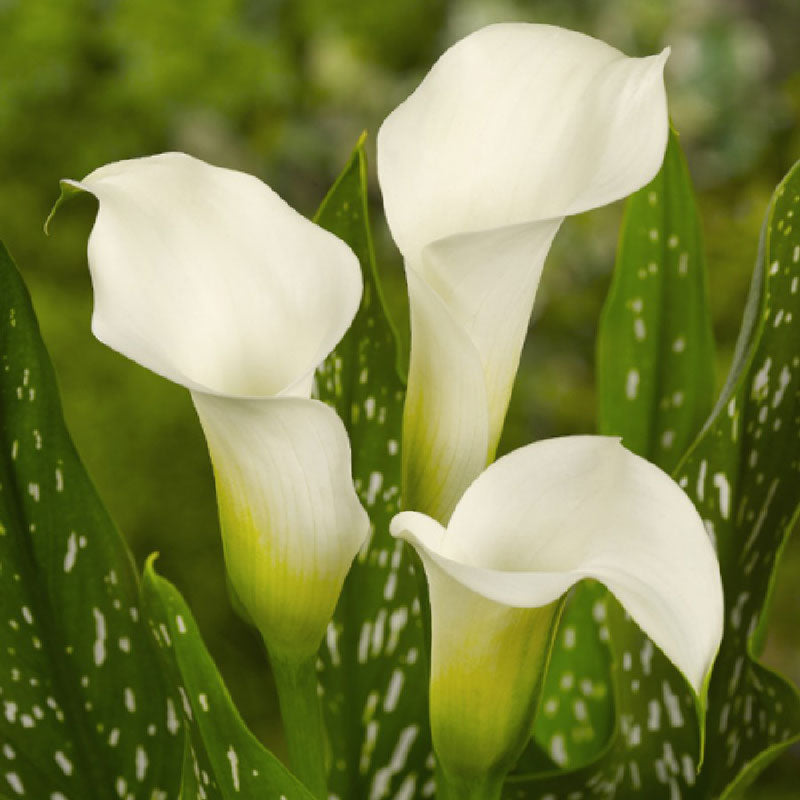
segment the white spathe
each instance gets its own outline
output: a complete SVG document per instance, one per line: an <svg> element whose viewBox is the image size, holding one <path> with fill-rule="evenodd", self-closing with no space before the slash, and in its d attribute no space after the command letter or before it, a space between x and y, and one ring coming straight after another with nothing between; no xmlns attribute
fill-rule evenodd
<svg viewBox="0 0 800 800"><path fill-rule="evenodd" d="M684 492L665 472L623 448L617 439L597 436L577 436L542 441L516 450L488 467L471 485L459 501L446 528L427 515L409 511L394 516L391 533L409 541L421 556L430 589L432 624L431 716L435 747L444 766L455 773L491 771L517 755L530 730L539 685L560 598L580 579L591 578L601 581L700 694L721 640L723 625L723 594L718 562L702 520Z"/></svg>
<svg viewBox="0 0 800 800"><path fill-rule="evenodd" d="M288 658L313 655L333 611L347 570L367 535L369 522L352 486L350 447L344 426L333 410L310 398L314 370L344 335L358 309L363 285L358 261L346 244L295 212L265 184L250 175L210 165L179 152L107 164L81 180L63 183L96 195L100 208L89 240L88 257L95 298L92 330L103 343L190 391L207 439L215 473L226 562L233 588L270 647Z"/></svg>
<svg viewBox="0 0 800 800"><path fill-rule="evenodd" d="M493 457L501 431L544 260L563 217L617 200L646 184L660 168L667 142L668 120L662 70L668 53L637 60L585 35L546 25L510 23L489 26L461 40L442 56L412 95L384 121L377 138L378 170L389 228L404 258L409 281L412 334L404 448L406 504L445 522L462 492Z"/></svg>

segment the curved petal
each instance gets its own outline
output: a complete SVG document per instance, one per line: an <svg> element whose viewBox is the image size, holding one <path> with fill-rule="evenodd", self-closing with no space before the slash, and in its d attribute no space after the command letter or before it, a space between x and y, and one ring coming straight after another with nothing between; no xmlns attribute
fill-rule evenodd
<svg viewBox="0 0 800 800"><path fill-rule="evenodd" d="M558 603L538 608L516 608L492 602L454 580L423 557L433 610L430 693L430 713L435 750L444 768L460 776L478 779L487 773L504 772L512 767L529 738L544 675L552 637L557 620Z"/></svg>
<svg viewBox="0 0 800 800"><path fill-rule="evenodd" d="M668 128L663 68L668 53L642 59L628 58L614 48L582 34L546 25L510 23L487 26L457 43L442 56L413 94L386 119L378 134L378 170L388 222L395 240L408 263L415 264L427 244L448 236L572 214L619 199L644 185L657 171L665 151Z"/></svg>
<svg viewBox="0 0 800 800"><path fill-rule="evenodd" d="M404 257L410 285L417 273L441 301L440 324L448 329L446 339L469 341L478 354L485 382L487 428L486 462L491 461L498 443L544 259L563 216L619 199L645 184L658 171L666 146L668 127L663 69L667 54L635 60L590 37L551 26L511 23L489 26L461 40L441 57L414 93L385 120L378 134L378 170L389 228ZM434 304L415 310L423 291L410 286L413 348L409 382L410 393L439 370L456 380L450 389L419 391L413 415L429 435L404 442L405 461L433 487L458 475L447 494L464 491L464 476L475 477L477 460L458 464L463 455L448 436L438 434L441 419L478 412L472 371L462 374L432 353L416 353L435 338L414 331L414 320L429 314ZM422 505L407 491L406 504L444 521L452 504ZM417 464L425 458L449 464L450 475L438 475L431 465ZM415 372L415 364L426 366L421 376ZM453 323L462 330L451 334Z"/></svg>
<svg viewBox="0 0 800 800"><path fill-rule="evenodd" d="M478 573L477 568L464 566L438 555L446 533L444 528L428 516L415 512L403 512L393 517L391 533L404 538L415 546L423 562L430 591L432 638L430 696L430 712L434 747L443 770L463 780L477 782L488 774L503 775L516 759L529 737L559 607L558 599L570 584L562 578L549 603L537 602L533 608L490 598L463 579L462 569ZM504 576L496 575L498 585L505 585ZM506 573L505 577L516 579L514 573Z"/></svg>
<svg viewBox="0 0 800 800"><path fill-rule="evenodd" d="M486 384L489 423L487 464L492 460L500 437L545 258L562 219L547 220L457 236L437 241L424 250L419 273L438 295L478 351ZM469 402L468 386L454 392L463 402ZM430 402L439 402L439 395L432 395ZM410 371L409 384L417 377ZM450 407L442 413L454 413Z"/></svg>
<svg viewBox="0 0 800 800"><path fill-rule="evenodd" d="M408 387L404 409L403 448L403 472L404 502L407 507L421 509L436 519L446 522L461 495L486 464L488 448L488 400L480 356L464 330L453 318L440 297L421 277L410 271L408 277L410 301L412 340Z"/></svg>
<svg viewBox="0 0 800 800"><path fill-rule="evenodd" d="M358 261L346 244L299 215L262 182L247 174L219 168L177 152L114 163L97 169L80 182L66 182L96 195L100 207L89 241L89 261L95 297L93 331L101 341L152 370L186 387L225 395L256 396L305 392L314 369L338 342L350 324L360 301L362 286Z"/></svg>
<svg viewBox="0 0 800 800"><path fill-rule="evenodd" d="M431 568L426 571L447 576L461 586L493 603L513 608L536 608L546 606L558 600L575 583L582 578L592 576L589 572L579 570L549 571L531 569L519 571L492 569L472 564L454 557L449 557L442 554L445 549L454 550L454 545L448 537L448 532L431 518L417 512L402 512L393 518L391 528L392 535L403 538L414 546L425 564ZM524 562L524 552L519 559Z"/></svg>
<svg viewBox="0 0 800 800"><path fill-rule="evenodd" d="M314 400L295 398L242 399L221 397L194 392L193 399L206 436L214 468L227 569L237 595L266 640L268 647L286 657L308 658L314 654L335 607L346 573L369 532L369 520L352 486L350 446L343 424L332 409Z"/></svg>
<svg viewBox="0 0 800 800"><path fill-rule="evenodd" d="M721 639L723 616L722 589L717 560L701 519L684 493L663 471L625 450L615 438L584 436L543 441L517 450L494 463L472 484L456 507L446 528L419 512L402 512L393 518L390 531L412 543L422 559L430 591L432 627L431 689L430 704L434 746L444 770L467 782L504 774L524 745L532 722L562 597L575 582L588 576L601 580L700 693Z"/></svg>
<svg viewBox="0 0 800 800"><path fill-rule="evenodd" d="M699 691L712 663L722 635L723 604L721 580L716 555L697 511L679 486L657 467L624 449L616 439L592 436L576 436L539 442L520 449L498 460L473 483L454 511L438 555L460 564L458 579L485 596L517 606L549 602L553 594L542 589L559 572L571 582L591 576L604 583L643 629Z"/></svg>

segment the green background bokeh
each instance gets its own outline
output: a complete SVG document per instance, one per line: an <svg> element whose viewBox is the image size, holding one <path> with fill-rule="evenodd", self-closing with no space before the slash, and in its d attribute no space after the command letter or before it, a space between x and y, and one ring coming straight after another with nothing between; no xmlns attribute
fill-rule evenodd
<svg viewBox="0 0 800 800"><path fill-rule="evenodd" d="M232 613L226 595L211 472L203 439L187 393L102 347L90 335L91 292L84 250L95 207L88 197L64 208L46 239L41 228L63 177L79 178L106 162L168 150L183 150L208 161L258 174L301 212L311 216L364 128L372 139L383 117L412 90L444 47L490 21L523 20L564 25L603 39L631 55L646 55L670 45L667 79L672 115L693 172L705 229L720 385L730 359L757 246L759 225L773 188L800 154L800 4L793 0L542 0L538 3L507 0L203 0L163 3L152 0L0 0L0 235L18 261L29 286L60 381L68 424L104 499L140 560L153 549L161 552L159 568L182 589L247 721L268 746L282 753L277 705L258 639ZM593 346L599 313L612 268L621 204L568 220L549 256L501 447L503 451L541 437L594 430ZM765 661L800 683L799 601L794 587L800 578L800 542L789 545L780 574ZM371 185L379 260L395 315L404 327L405 301L402 266L386 230L373 173ZM795 748L771 767L748 796L765 800L796 797L800 754Z"/></svg>

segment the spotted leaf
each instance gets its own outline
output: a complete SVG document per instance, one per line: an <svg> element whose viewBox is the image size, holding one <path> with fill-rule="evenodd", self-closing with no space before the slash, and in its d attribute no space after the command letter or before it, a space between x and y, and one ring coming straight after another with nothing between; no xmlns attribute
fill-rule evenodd
<svg viewBox="0 0 800 800"><path fill-rule="evenodd" d="M726 600L725 634L709 688L705 727L706 753L702 769L697 771L701 735L694 724L694 700L685 683L663 655L643 636L612 601L608 607L608 628L619 659L613 674L619 728L608 750L595 763L556 778L515 782L510 796L552 798L566 796L618 798L701 798L734 796L750 783L767 763L800 737L800 703L795 689L754 660L753 644L763 617L778 555L800 507L800 388L796 320L800 314L800 233L792 221L800 209L800 163L776 190L763 228L759 256L731 373L712 415L674 473L702 515L719 553Z"/></svg>
<svg viewBox="0 0 800 800"><path fill-rule="evenodd" d="M713 344L707 298L705 265L698 217L689 175L675 132L671 133L662 169L652 182L631 197L627 203L612 285L604 309L597 340L599 412L602 433L622 436L627 447L669 471L696 435L713 405ZM569 602L555 646L535 729L537 741L561 767L573 767L589 762L607 743L615 724L611 678L610 623L621 614L618 609L608 607L608 593L600 586L587 584L577 587ZM647 641L643 638L626 650L625 664ZM627 635L617 631L614 641L618 651Z"/></svg>
<svg viewBox="0 0 800 800"><path fill-rule="evenodd" d="M374 260L367 210L366 163L362 141L318 212L317 222L348 242L360 259L364 280L363 303L349 332L317 374L318 396L338 409L351 437L355 485L372 521L371 538L353 565L322 649L321 681L324 688L326 716L334 755L330 786L333 795L378 800L385 797L412 798L432 792L424 639L419 619L418 585L402 542L389 537L389 520L399 509L401 469L400 448L404 388L397 373L395 336L384 308Z"/></svg>
<svg viewBox="0 0 800 800"><path fill-rule="evenodd" d="M156 574L151 558L145 568L142 589L143 611L161 653L165 670L177 688L178 703L169 705L170 725L176 730L181 723L187 732L180 800L226 800L230 798L272 797L284 800L312 800L312 796L288 770L254 738L241 719L203 642L188 606L173 585Z"/></svg>
<svg viewBox="0 0 800 800"><path fill-rule="evenodd" d="M534 741L551 759L553 766L568 768L586 763L599 753L613 733L615 720L611 680L611 653L609 645L609 630L606 622L608 614L608 591L601 585L587 580L575 587L570 596L554 642L534 728ZM518 769L525 770L537 768L536 761L522 758Z"/></svg>
<svg viewBox="0 0 800 800"><path fill-rule="evenodd" d="M130 554L103 507L79 459L65 427L53 371L44 348L27 291L6 250L0 245L0 587L0 786L7 795L45 800L92 800L173 797L179 778L183 742L178 730L169 731L167 694L152 639L140 618L138 583Z"/></svg>
<svg viewBox="0 0 800 800"><path fill-rule="evenodd" d="M714 399L713 342L707 292L707 279L701 234L690 178L675 132L670 137L662 169L650 184L635 194L627 204L613 281L603 312L597 340L599 417L603 433L622 435L625 446L671 473L711 411Z"/></svg>
<svg viewBox="0 0 800 800"><path fill-rule="evenodd" d="M766 623L767 600L783 544L800 512L800 273L800 161L776 189L763 227L758 258L730 376L708 425L677 471L678 479L697 506L718 548L726 600L725 633L709 690L706 762L701 776L702 796L729 796L747 785L769 762L800 737L800 699L795 688L754 660L758 629Z"/></svg>

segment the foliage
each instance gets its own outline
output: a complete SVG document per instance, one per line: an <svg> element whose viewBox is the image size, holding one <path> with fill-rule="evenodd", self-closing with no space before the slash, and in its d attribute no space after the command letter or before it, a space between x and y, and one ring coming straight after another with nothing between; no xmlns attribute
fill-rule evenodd
<svg viewBox="0 0 800 800"><path fill-rule="evenodd" d="M179 712L172 719L185 730L180 796L182 800L226 800L242 794L246 797L271 796L279 794L289 800L311 800L311 795L255 738L246 728L227 691L211 658L205 648L190 610L174 586L156 574L151 558L145 567L142 591L142 605L152 633L159 647L165 670L180 699Z"/></svg>
<svg viewBox="0 0 800 800"><path fill-rule="evenodd" d="M154 549L161 549L159 568L182 588L249 726L280 753L276 700L262 673L261 644L228 609L207 452L190 403L184 393L105 351L89 335L90 295L85 267L85 233L93 204L87 199L64 211L51 238L42 237L39 225L53 202L57 177L83 175L100 164L160 150L182 149L208 160L259 174L295 206L312 212L362 128L372 131L448 43L484 23L513 18L570 26L605 39L633 56L672 46L668 70L670 106L697 183L705 230L717 356L714 373L724 377L732 350L762 210L775 183L798 152L800 101L795 38L800 6L787 0L735 4L696 0L664 4L633 0L604 3L504 0L405 2L396 8L370 2L203 0L201 4L29 0L0 4L0 234L20 261L60 380L66 417L84 460L139 563ZM551 253L500 451L540 438L589 430L596 410L592 362L595 328L611 264L617 216L612 209L569 220ZM767 658L800 677L793 621L798 546L789 542L767 648ZM404 286L396 256L379 224L374 239L388 304L402 328ZM797 757L783 759L785 779L793 790ZM159 496L157 504L141 503L139 498ZM164 454L181 452L180 463Z"/></svg>
<svg viewBox="0 0 800 800"><path fill-rule="evenodd" d="M3 650L0 733L5 782L14 794L60 800L65 798L148 797L152 799L230 797L242 787L282 793L287 799L307 800L311 796L247 731L201 641L191 614L177 591L148 566L142 595L128 548L112 524L82 466L65 428L53 375L26 290L5 248L0 245L0 283L2 302L0 395L2 450L0 496L0 572L4 587L0 602L5 620L0 641Z"/></svg>
<svg viewBox="0 0 800 800"><path fill-rule="evenodd" d="M607 731L611 709L574 699L579 685L596 686L598 664L609 663L597 638L576 635L592 616L603 623L601 640L610 640L614 655L602 698L616 698L616 730L599 760L554 783L533 779L543 798L556 786L560 793L589 785L592 796L611 797L641 792L648 797L711 797L731 795L750 783L767 763L800 737L800 702L795 688L753 660L754 637L763 615L778 556L800 508L793 475L800 465L796 335L791 327L797 314L800 248L791 223L800 198L800 162L777 188L764 223L760 251L731 374L711 416L674 473L695 503L718 549L726 596L726 631L708 692L708 716L699 708L707 746L702 768L703 735L693 726L695 700L679 674L613 601L604 601L595 587L577 592L566 618L545 693L544 717L553 703L552 721L538 728L553 753L581 764L581 745L590 730ZM675 407L701 408L708 400L709 347L702 257L688 179L674 136L661 174L629 201L614 283L605 311L598 349L601 392L600 431L618 435L641 454L668 468L676 462L670 446L688 447L693 431L675 425ZM558 715L559 704L571 698L558 689L572 690L571 722ZM691 370L669 369L675 358L694 360ZM662 370L684 382L659 385ZM568 651L571 669L560 668L559 653ZM671 301L683 283L682 303ZM653 306L671 311L653 318Z"/></svg>
<svg viewBox="0 0 800 800"><path fill-rule="evenodd" d="M26 290L4 247L0 251L0 349L3 364L0 374L0 436L2 440L0 506L0 576L3 582L0 684L4 715L0 720L0 739L5 780L14 793L37 797L92 797L165 792L175 781L183 750L177 728L170 723L174 701L158 670L153 644L140 616L137 579L129 552L103 508L79 460L63 422L53 377Z"/></svg>
<svg viewBox="0 0 800 800"><path fill-rule="evenodd" d="M669 471L698 432L713 403L712 342L706 288L705 262L691 184L676 135L672 132L662 170L650 184L628 200L618 251L617 266L603 313L597 343L600 432L622 436L624 445ZM577 588L566 613L560 640L555 649L536 730L537 738L560 766L579 766L599 754L623 718L614 711L609 638L621 612L613 601L610 619L606 593L600 586L584 585ZM631 625L623 625L613 638L616 649L632 653L643 647L648 654L653 648L637 632L632 635L642 641L624 647ZM661 704L661 686L654 685L655 697ZM618 701L628 690L627 686L617 688ZM641 684L641 674L633 678Z"/></svg>
<svg viewBox="0 0 800 800"><path fill-rule="evenodd" d="M404 388L398 375L394 333L385 312L375 266L366 201L366 163L362 140L339 179L326 197L316 217L317 222L346 240L360 259L364 280L362 305L348 333L317 374L318 396L335 407L347 426L353 451L353 473L356 487L372 521L371 538L351 569L322 651L322 676L334 764L330 789L341 797L381 796L385 793L412 793L429 779L430 735L427 726L427 695L426 648L409 551L389 534L389 521L400 508L401 454L400 450Z"/></svg>
<svg viewBox="0 0 800 800"><path fill-rule="evenodd" d="M576 591L559 634L535 736L552 760L533 747L509 784L509 796L546 798L580 790L598 797L725 796L746 786L766 763L800 736L800 700L792 687L753 660L753 646L778 557L798 507L789 475L798 470L798 363L793 326L798 315L798 237L791 223L800 197L800 165L779 186L765 222L759 258L731 376L708 422L691 442L709 398L710 343L702 252L687 172L674 136L663 168L652 184L630 199L598 350L601 378L601 431L621 434L630 446L665 466L675 465L675 450L689 448L674 472L697 505L717 543L726 591L726 635L706 698L697 706L682 677L597 584ZM64 428L53 378L26 292L8 255L2 251L2 374L2 571L10 577L3 598L8 675L4 679L2 733L6 781L14 794L51 792L52 796L149 795L221 798L244 792L279 791L288 798L309 795L253 737L240 719L181 595L148 564L141 593L129 554L95 495ZM363 304L349 334L317 374L318 394L338 409L352 436L356 484L373 520L372 538L354 565L322 651L321 674L333 754L332 789L338 796L428 796L432 790L425 696L427 649L409 556L387 534L399 497L400 417L403 395L393 331L385 312L373 257L366 201L366 165L362 141L318 212L318 222L349 241L361 259L365 285ZM703 743L696 722L706 720L706 758L700 771ZM683 371L668 366L682 356L693 363ZM687 407L690 421L675 412Z"/></svg>

